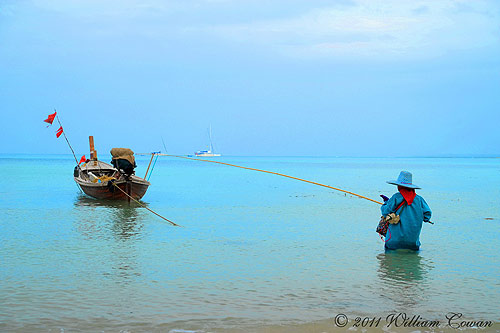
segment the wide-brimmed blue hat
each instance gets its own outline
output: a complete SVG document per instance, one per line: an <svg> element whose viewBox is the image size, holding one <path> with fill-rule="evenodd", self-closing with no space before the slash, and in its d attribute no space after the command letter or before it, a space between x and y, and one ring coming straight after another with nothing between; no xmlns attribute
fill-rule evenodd
<svg viewBox="0 0 500 333"><path fill-rule="evenodd" d="M414 189L420 189L420 187L414 184L412 184L412 175L410 172L406 171L401 171L397 180L389 181L387 181L387 183L400 186L409 188Z"/></svg>

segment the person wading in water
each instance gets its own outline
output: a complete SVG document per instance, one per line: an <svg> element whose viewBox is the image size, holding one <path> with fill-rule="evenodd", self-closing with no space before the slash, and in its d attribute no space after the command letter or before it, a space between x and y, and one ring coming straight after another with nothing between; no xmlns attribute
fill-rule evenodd
<svg viewBox="0 0 500 333"><path fill-rule="evenodd" d="M399 222L395 223L391 222L388 227L385 242L385 248L390 250L399 249L409 249L418 251L421 244L419 238L421 231L423 222L430 222L431 215L431 211L425 200L420 196L415 193L415 189L421 188L412 183L412 174L407 171L401 171L397 180L386 182L398 186L398 192L393 195L390 199L385 196L382 196L385 202L381 207L382 216L387 216L393 212L395 216L399 215Z"/></svg>

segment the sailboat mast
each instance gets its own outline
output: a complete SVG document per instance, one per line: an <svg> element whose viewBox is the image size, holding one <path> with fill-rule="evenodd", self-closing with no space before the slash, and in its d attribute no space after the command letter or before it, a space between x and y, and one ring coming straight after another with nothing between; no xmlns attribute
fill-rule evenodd
<svg viewBox="0 0 500 333"><path fill-rule="evenodd" d="M213 152L212 134L211 125L210 123L209 128L209 133L210 147L210 151Z"/></svg>

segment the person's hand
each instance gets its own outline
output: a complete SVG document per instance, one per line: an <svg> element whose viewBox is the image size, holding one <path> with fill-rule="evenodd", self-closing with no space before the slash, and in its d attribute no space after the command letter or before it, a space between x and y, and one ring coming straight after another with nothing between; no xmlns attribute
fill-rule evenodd
<svg viewBox="0 0 500 333"><path fill-rule="evenodd" d="M389 200L389 198L388 197L384 195L380 195L380 198L381 196L384 201L385 202Z"/></svg>

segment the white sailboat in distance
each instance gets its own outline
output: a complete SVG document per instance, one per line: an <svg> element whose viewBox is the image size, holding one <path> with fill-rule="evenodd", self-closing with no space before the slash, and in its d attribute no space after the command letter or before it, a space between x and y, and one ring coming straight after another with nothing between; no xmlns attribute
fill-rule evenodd
<svg viewBox="0 0 500 333"><path fill-rule="evenodd" d="M209 131L209 139L210 143L208 148L207 146L207 150L202 150L195 152L195 156L198 157L217 157L222 155L214 152L212 138L212 133L211 126L210 124Z"/></svg>

